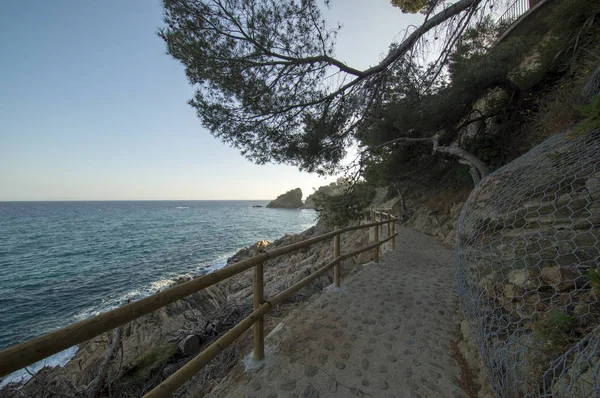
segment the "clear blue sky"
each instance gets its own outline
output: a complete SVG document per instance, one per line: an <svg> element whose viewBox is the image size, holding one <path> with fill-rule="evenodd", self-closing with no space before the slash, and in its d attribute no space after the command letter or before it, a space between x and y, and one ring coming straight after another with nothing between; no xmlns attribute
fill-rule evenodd
<svg viewBox="0 0 600 398"><path fill-rule="evenodd" d="M282 165L259 166L250 163L235 150L215 139L204 129L187 102L193 92L185 77L183 67L165 53L165 46L155 33L162 23L162 10L159 0L106 0L100 1L70 0L0 1L0 200L104 200L127 199L269 199L289 189L301 187L306 197L313 189L336 178L325 180ZM362 68L377 63L395 36L410 23L418 23L420 17L404 15L385 0L332 0L332 9L325 14L332 23L339 22L345 25L338 39L337 56L352 66Z"/></svg>

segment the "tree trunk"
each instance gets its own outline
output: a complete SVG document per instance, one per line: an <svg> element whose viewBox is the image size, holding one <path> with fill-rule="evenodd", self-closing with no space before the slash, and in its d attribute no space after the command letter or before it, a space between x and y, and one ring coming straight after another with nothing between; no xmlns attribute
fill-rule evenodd
<svg viewBox="0 0 600 398"><path fill-rule="evenodd" d="M475 170L478 175L474 175L472 170L471 173L475 186L482 180L486 178L490 173L489 167L482 161L473 154L457 146L440 146L438 140L435 138L422 138L400 137L395 139L373 147L369 148L370 150L391 145L398 142L431 142L433 145L433 151L450 154L456 156L460 159L462 164L468 165Z"/></svg>
<svg viewBox="0 0 600 398"><path fill-rule="evenodd" d="M396 189L401 202L401 213L400 220L404 222L405 217L409 217L408 210L405 202L404 197L399 187L395 184L392 185L396 188Z"/></svg>
<svg viewBox="0 0 600 398"><path fill-rule="evenodd" d="M464 160L467 164L476 169L479 174L481 180L485 178L491 173L487 165L473 154L459 147L455 146L439 146L437 139L433 139L433 150L439 152L451 154L456 156Z"/></svg>

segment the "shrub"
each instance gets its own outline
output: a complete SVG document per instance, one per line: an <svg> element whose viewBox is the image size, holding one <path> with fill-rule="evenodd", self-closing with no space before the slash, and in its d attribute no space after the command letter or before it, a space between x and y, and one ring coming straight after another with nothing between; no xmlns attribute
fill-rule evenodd
<svg viewBox="0 0 600 398"><path fill-rule="evenodd" d="M155 346L149 351L141 355L134 360L133 361L130 369L126 373L126 377L133 381L143 381L148 378L150 374L173 357L177 351L177 343L168 343Z"/></svg>
<svg viewBox="0 0 600 398"><path fill-rule="evenodd" d="M600 267L597 268L588 270L587 274L586 275L589 280L590 280L590 284L592 288L595 292L600 294Z"/></svg>
<svg viewBox="0 0 600 398"><path fill-rule="evenodd" d="M374 196L375 190L364 183L356 183L338 195L328 195L320 193L315 194L314 198L319 220L322 220L330 226L343 226L348 224L353 221L360 220L362 217L364 209L369 205Z"/></svg>
<svg viewBox="0 0 600 398"><path fill-rule="evenodd" d="M534 333L533 336L534 340L548 345L552 349L565 346L569 339L568 334L572 329L574 325L575 319L564 312L564 311L554 309L547 312L544 317L533 324Z"/></svg>
<svg viewBox="0 0 600 398"><path fill-rule="evenodd" d="M578 107L581 115L585 117L576 127L566 135L570 138L575 138L584 135L588 134L594 130L600 128L600 95L596 95L593 99L591 104L583 106Z"/></svg>

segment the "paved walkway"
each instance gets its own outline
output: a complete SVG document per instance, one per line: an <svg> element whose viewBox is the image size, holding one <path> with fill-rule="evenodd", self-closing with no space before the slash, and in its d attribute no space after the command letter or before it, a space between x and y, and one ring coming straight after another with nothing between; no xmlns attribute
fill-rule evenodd
<svg viewBox="0 0 600 398"><path fill-rule="evenodd" d="M454 328L453 316L456 303L456 291L452 251L441 246L436 239L404 228L399 228L397 250L384 256L379 264L369 263L357 272L342 279L342 287L338 289L330 288L314 296L284 319L266 339L266 359L260 368L233 375L212 393L213 397L465 397L458 384L459 370L449 351Z"/></svg>

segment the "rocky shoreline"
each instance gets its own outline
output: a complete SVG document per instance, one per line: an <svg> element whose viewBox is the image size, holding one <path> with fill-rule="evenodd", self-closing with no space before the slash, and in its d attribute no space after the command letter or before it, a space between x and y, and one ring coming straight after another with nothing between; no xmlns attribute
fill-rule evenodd
<svg viewBox="0 0 600 398"><path fill-rule="evenodd" d="M228 330L252 310L252 296L251 271L247 271L134 321L122 328L119 352L110 362L106 380L114 396L141 396L189 361L198 352ZM87 396L102 363L113 341L113 333L106 333L79 346L78 352L64 367L44 368L23 385L10 384L1 392L8 397ZM423 199L428 192L416 189L405 199L410 213L404 213L399 197L386 201L386 190L382 190L374 200L374 206L380 208L393 208L396 215L406 215L406 224L415 229L435 236L448 245L454 240L457 214L464 200L462 195L452 199L450 209L439 211L432 204L423 205ZM332 241L325 241L265 263L265 297L273 296L312 273L332 256ZM192 379L176 396L204 395L252 348L251 333L247 333ZM261 241L241 249L228 259L227 265L248 258L258 251L269 250L295 243L328 232L333 228L320 223L298 234L287 234L273 242ZM266 332L275 327L281 318L301 302L332 283L332 273L320 278L298 293L293 299L271 312L266 320ZM341 243L342 253L369 244L369 232L365 230L344 234ZM371 252L342 262L342 276L358 266L371 260ZM190 278L181 278L175 283L183 283Z"/></svg>
<svg viewBox="0 0 600 398"><path fill-rule="evenodd" d="M105 389L110 388L114 396L141 396L186 363L201 349L208 345L250 312L252 304L251 272L247 271L140 318L122 327L120 333L119 349L113 357L109 358ZM96 381L96 376L113 341L113 333L107 333L80 345L74 357L64 367L45 367L24 384L10 383L2 391L3 396L10 397L88 396ZM330 241L324 241L302 250L265 262L265 297L273 296L312 273L332 256L332 246ZM184 395L192 391L196 394L209 392L217 378L232 366L248 349L243 338L238 343L216 358L213 366L208 366L193 379L179 394ZM287 234L273 242L260 241L249 247L243 248L228 260L228 264L250 257L254 252L289 245L327 232L332 229L320 223L299 234ZM332 283L332 275L325 275L301 291L291 300L273 311L273 316L279 316L287 311L287 307L311 295ZM368 243L369 235L368 231L356 231L344 235L342 239L342 252L352 250ZM359 264L371 261L371 252L342 262L343 275ZM176 283L184 283L189 278L180 278ZM275 326L272 320L267 322L267 328Z"/></svg>

